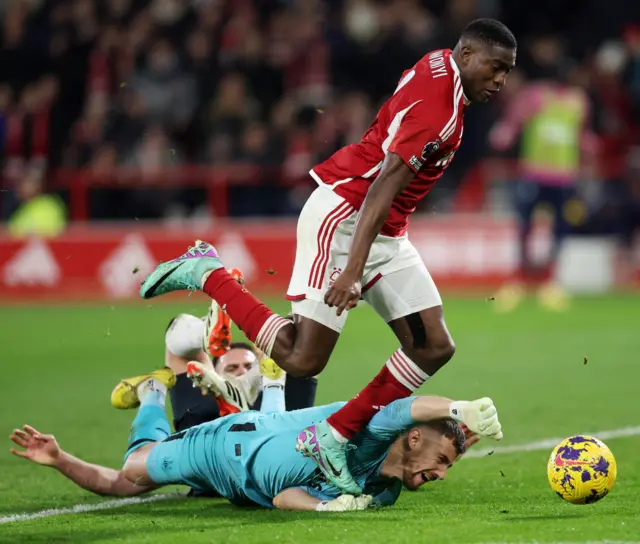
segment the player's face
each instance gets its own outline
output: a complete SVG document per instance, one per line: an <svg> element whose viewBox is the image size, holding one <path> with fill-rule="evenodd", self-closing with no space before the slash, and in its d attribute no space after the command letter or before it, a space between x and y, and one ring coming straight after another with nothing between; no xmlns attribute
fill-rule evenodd
<svg viewBox="0 0 640 544"><path fill-rule="evenodd" d="M463 47L461 54L463 66L460 66L466 97L473 102L486 102L504 86L508 75L515 65L516 50L473 42Z"/></svg>
<svg viewBox="0 0 640 544"><path fill-rule="evenodd" d="M239 377L249 372L256 361L255 355L249 350L242 348L235 348L230 350L220 358L216 366L216 371L220 374L235 377Z"/></svg>
<svg viewBox="0 0 640 544"><path fill-rule="evenodd" d="M444 479L447 472L456 458L456 453L453 441L433 429L421 428L410 431L408 438L408 450L405 455L403 481L405 488L415 490L427 482ZM412 436L413 432L418 434Z"/></svg>

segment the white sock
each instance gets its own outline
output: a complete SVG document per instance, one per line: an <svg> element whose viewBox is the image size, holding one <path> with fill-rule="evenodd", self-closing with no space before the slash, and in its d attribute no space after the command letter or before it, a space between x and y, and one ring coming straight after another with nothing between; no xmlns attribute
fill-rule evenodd
<svg viewBox="0 0 640 544"><path fill-rule="evenodd" d="M189 314L181 314L176 317L167 331L165 337L165 345L170 352L178 357L189 359L194 359L203 348L203 337L205 332L204 323L201 319Z"/></svg>
<svg viewBox="0 0 640 544"><path fill-rule="evenodd" d="M166 399L167 387L161 382L153 378L144 381L137 387L137 392L141 405L145 404L149 402L160 405L164 408Z"/></svg>
<svg viewBox="0 0 640 544"><path fill-rule="evenodd" d="M350 440L349 439L340 434L338 431L329 424L328 425L329 427L332 433L332 434L337 441L341 443L346 443Z"/></svg>
<svg viewBox="0 0 640 544"><path fill-rule="evenodd" d="M205 272L202 277L201 280L201 289L203 288L207 280L213 271L214 270L210 270L206 272Z"/></svg>
<svg viewBox="0 0 640 544"><path fill-rule="evenodd" d="M402 349L398 349L389 359L386 363L386 367L400 384L407 388L411 394L415 391L431 377L422 370L404 353Z"/></svg>
<svg viewBox="0 0 640 544"><path fill-rule="evenodd" d="M282 327L291 325L293 321L283 318L275 313L269 317L260 330L255 341L255 345L270 358L278 333Z"/></svg>
<svg viewBox="0 0 640 544"><path fill-rule="evenodd" d="M262 382L262 388L273 386L278 386L284 388L286 381L286 373L282 372L282 376L276 379L272 379L265 376L261 376Z"/></svg>
<svg viewBox="0 0 640 544"><path fill-rule="evenodd" d="M276 380L265 379L263 382L262 399L260 409L261 412L266 413L281 413L286 411L284 384Z"/></svg>

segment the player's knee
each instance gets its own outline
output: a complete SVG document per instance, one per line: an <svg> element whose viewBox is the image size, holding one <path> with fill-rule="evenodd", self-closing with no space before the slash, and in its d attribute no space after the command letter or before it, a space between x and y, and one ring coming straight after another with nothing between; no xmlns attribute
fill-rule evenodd
<svg viewBox="0 0 640 544"><path fill-rule="evenodd" d="M297 378L310 378L320 374L327 364L326 358L316 355L306 353L299 351L294 351L287 357L286 366L280 365L285 369L288 374Z"/></svg>
<svg viewBox="0 0 640 544"><path fill-rule="evenodd" d="M430 375L434 373L447 363L453 356L455 352L455 345L452 338L447 331L443 331L443 334L433 335L429 338L424 346L418 349L404 350L413 362Z"/></svg>
<svg viewBox="0 0 640 544"><path fill-rule="evenodd" d="M435 341L430 345L432 353L432 359L438 362L442 366L445 364L454 356L456 347L450 335L447 333L433 340Z"/></svg>

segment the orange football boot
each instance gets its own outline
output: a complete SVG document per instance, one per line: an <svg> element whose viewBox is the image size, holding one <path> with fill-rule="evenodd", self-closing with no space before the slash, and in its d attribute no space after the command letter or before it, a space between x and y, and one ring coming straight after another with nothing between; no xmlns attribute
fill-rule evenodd
<svg viewBox="0 0 640 544"><path fill-rule="evenodd" d="M222 357L229 349L232 341L231 320L224 310L220 307L216 301L212 300L211 305L205 323L205 336L204 349L213 358ZM231 269L227 272L241 285L245 284L242 272L237 269Z"/></svg>

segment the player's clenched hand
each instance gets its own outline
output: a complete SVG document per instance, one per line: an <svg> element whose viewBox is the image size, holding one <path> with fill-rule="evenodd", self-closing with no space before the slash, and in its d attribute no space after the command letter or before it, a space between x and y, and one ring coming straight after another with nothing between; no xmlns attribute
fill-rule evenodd
<svg viewBox="0 0 640 544"><path fill-rule="evenodd" d="M361 296L361 280L359 274L354 274L345 269L338 277L325 295L324 302L331 307L336 307L336 313L339 317L343 311L353 309L358 303Z"/></svg>
<svg viewBox="0 0 640 544"><path fill-rule="evenodd" d="M52 435L44 435L29 425L24 425L23 430L15 429L9 437L17 446L24 449L18 450L11 448L10 452L17 456L25 458L39 464L47 466L54 466L60 457L61 450L54 436Z"/></svg>
<svg viewBox="0 0 640 544"><path fill-rule="evenodd" d="M330 501L324 501L318 504L317 511L338 512L366 510L372 503L372 496L368 495L361 495L356 497L352 495L342 495L337 498Z"/></svg>
<svg viewBox="0 0 640 544"><path fill-rule="evenodd" d="M453 401L450 408L450 413L451 417L460 423L464 423L469 430L480 436L484 436L492 438L496 440L501 440L503 436L496 408L490 398L484 398L472 401Z"/></svg>

